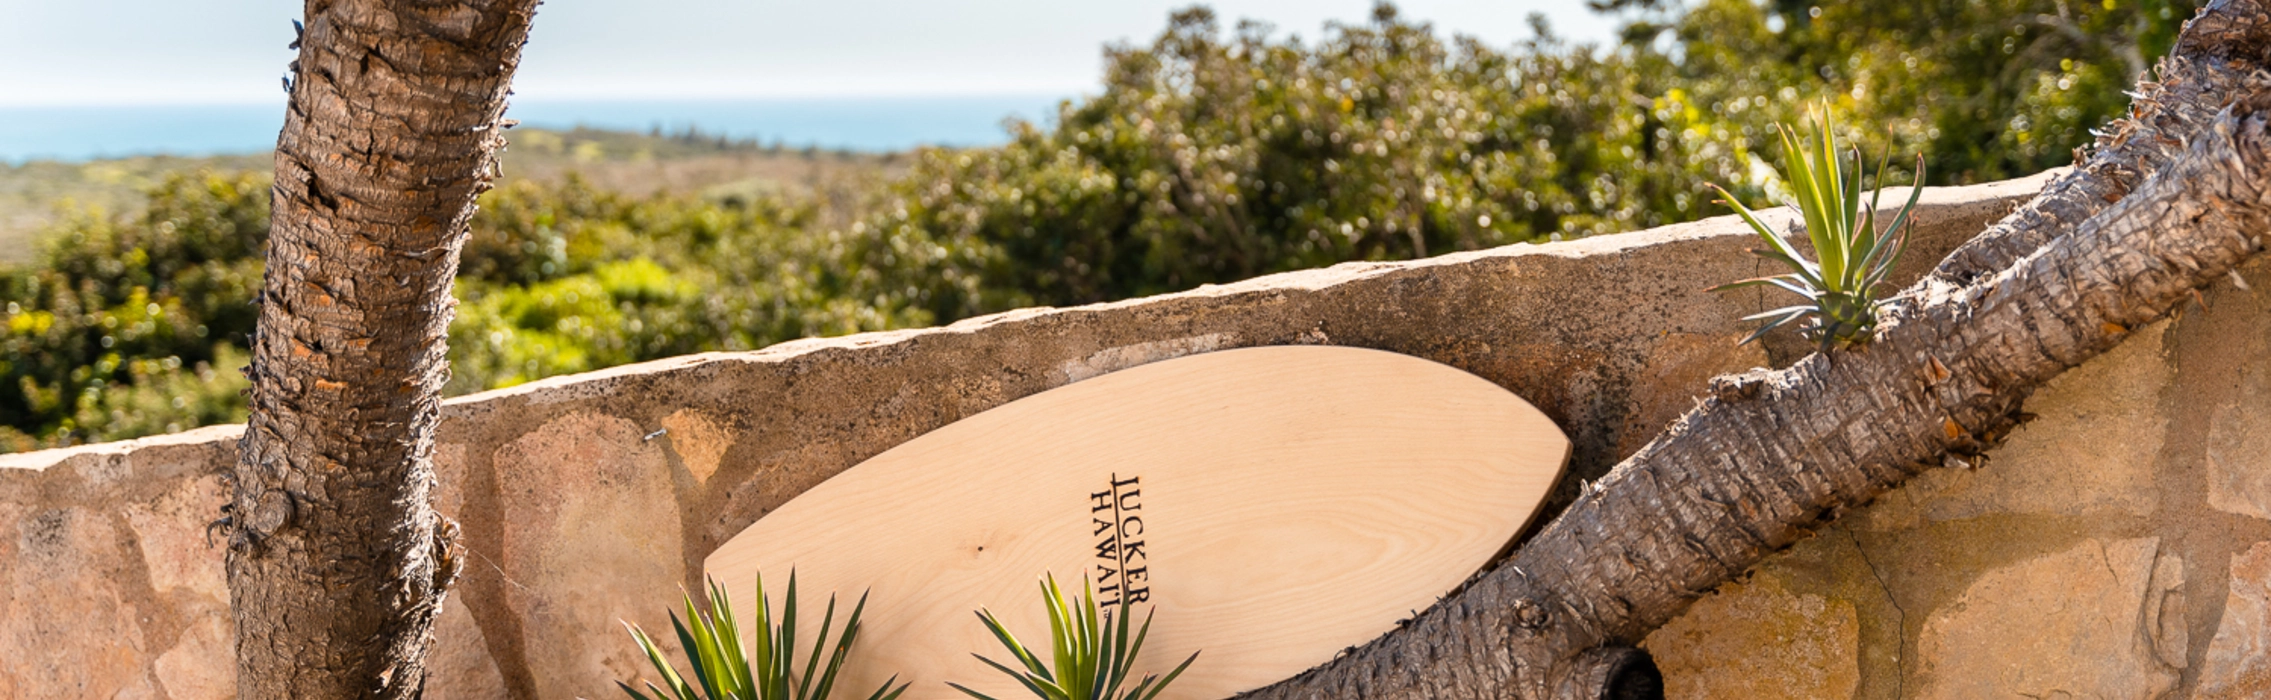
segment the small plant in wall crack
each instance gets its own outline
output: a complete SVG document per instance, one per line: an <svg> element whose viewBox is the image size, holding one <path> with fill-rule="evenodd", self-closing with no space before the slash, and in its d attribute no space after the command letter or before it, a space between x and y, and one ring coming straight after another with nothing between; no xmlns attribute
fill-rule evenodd
<svg viewBox="0 0 2271 700"><path fill-rule="evenodd" d="M826 700L858 634L866 599L865 593L849 615L823 667L822 654L829 649L829 634L837 607L832 594L821 627L800 673L796 663L797 585L793 570L778 622L774 622L761 577L756 581L756 615L753 637L744 645L737 619L723 588L712 580L707 595L713 614L701 612L688 594L684 603L685 620L673 613L672 624L691 665L696 682L689 684L665 658L665 653L636 625L624 623L667 687L645 682L646 694L619 680L619 688L637 700ZM896 675L868 696L868 700L894 700L908 687L904 683L893 689Z"/></svg>
<svg viewBox="0 0 2271 700"><path fill-rule="evenodd" d="M1039 656L1019 642L991 612L980 608L979 618L1022 667L1022 671L977 654L981 661L1011 677L1037 697L1046 700L1153 700L1196 659L1196 652L1163 677L1147 674L1130 686L1126 681L1136 662L1151 625L1151 615L1130 640L1131 615L1124 603L1118 613L1101 613L1093 591L1085 576L1080 598L1067 601L1051 575L1040 586L1051 624L1053 666L1043 664ZM949 683L952 687L980 700L996 700L959 684Z"/></svg>
<svg viewBox="0 0 2271 700"><path fill-rule="evenodd" d="M1788 273L1739 281L1713 288L1718 291L1757 286L1772 286L1803 297L1807 303L1774 309L1743 319L1766 323L1741 342L1751 343L1777 327L1803 321L1800 331L1825 349L1865 342L1876 325L1881 301L1876 292L1900 258L1909 241L1910 215L1921 194L1925 163L1919 154L1912 190L1907 201L1880 232L1876 217L1881 189L1862 207L1863 165L1858 147L1850 150L1854 164L1850 179L1844 174L1826 106L1812 113L1813 139L1803 139L1786 126L1779 130L1788 183L1818 260L1809 260L1727 191L1715 185L1724 203L1733 208L1768 247L1752 252L1790 268ZM1884 160L1877 171L1884 173Z"/></svg>

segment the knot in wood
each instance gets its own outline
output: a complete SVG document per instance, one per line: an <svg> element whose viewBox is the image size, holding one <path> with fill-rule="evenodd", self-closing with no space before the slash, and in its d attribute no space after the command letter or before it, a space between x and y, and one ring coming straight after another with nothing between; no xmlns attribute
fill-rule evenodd
<svg viewBox="0 0 2271 700"><path fill-rule="evenodd" d="M290 497L279 491L269 491L262 494L257 501L247 525L263 536L272 535L290 522L294 514L295 507Z"/></svg>
<svg viewBox="0 0 2271 700"><path fill-rule="evenodd" d="M1732 375L1723 375L1712 378L1709 383L1709 388L1713 395L1723 402L1730 402L1755 398L1761 391L1773 371L1766 368L1754 368L1743 373Z"/></svg>
<svg viewBox="0 0 2271 700"><path fill-rule="evenodd" d="M1548 613L1544 607L1527 598L1522 598L1515 601L1513 605L1513 623L1519 629L1530 632L1536 632L1543 629L1548 621Z"/></svg>

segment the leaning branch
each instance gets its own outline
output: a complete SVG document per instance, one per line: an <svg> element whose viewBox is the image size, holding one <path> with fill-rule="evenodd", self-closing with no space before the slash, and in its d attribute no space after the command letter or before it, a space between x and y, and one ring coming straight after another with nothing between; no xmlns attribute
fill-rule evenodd
<svg viewBox="0 0 2271 700"><path fill-rule="evenodd" d="M1731 383L1619 466L1509 560L1393 632L1308 673L1252 694L1256 698L1609 697L1621 672L1647 667L1641 654L1624 648L1685 610L1691 602L1832 519L1956 455L1978 455L2014 425L2019 405L2036 388L2163 316L2260 250L2271 224L2271 135L2266 135L2265 107L2250 96L2192 136L2186 149L2133 193L2000 272L1960 287L1924 288L1889 312L1872 345L1852 351L1814 355L1790 368Z"/></svg>

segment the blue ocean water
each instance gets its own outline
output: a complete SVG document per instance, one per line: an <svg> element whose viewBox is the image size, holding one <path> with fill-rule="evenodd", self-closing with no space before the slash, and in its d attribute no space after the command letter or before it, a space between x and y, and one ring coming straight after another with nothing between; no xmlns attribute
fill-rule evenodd
<svg viewBox="0 0 2271 700"><path fill-rule="evenodd" d="M877 152L904 150L922 145L979 146L1006 143L1005 120L1013 117L1044 124L1053 120L1061 95L643 100L516 100L507 114L527 125L554 128L585 126L621 130L674 132L693 126L704 133L788 145ZM193 156L262 151L272 147L282 122L283 105L269 104L31 107L0 106L0 162L18 163L35 159L77 161L97 158L160 154Z"/></svg>

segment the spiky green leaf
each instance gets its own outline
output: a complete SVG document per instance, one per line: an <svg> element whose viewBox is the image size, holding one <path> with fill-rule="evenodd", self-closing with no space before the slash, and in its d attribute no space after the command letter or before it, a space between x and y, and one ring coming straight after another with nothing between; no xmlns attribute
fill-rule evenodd
<svg viewBox="0 0 2271 700"><path fill-rule="evenodd" d="M991 633L1027 669L1023 672L977 654L977 658L998 671L1019 681L1030 693L1044 700L1141 700L1153 696L1191 663L1189 659L1166 679L1156 682L1149 676L1130 688L1125 681L1137 661L1152 620L1148 614L1141 630L1130 636L1132 616L1125 606L1108 614L1101 611L1092 583L1084 576L1078 597L1067 599L1052 575L1039 581L1045 610L1051 622L1052 665L1044 666L1035 652L1021 644L991 612L982 608L976 613ZM988 696L952 682L948 685L972 697L991 700Z"/></svg>
<svg viewBox="0 0 2271 700"><path fill-rule="evenodd" d="M1864 208L1865 165L1859 148L1850 149L1854 172L1845 174L1836 142L1833 120L1826 106L1808 114L1812 133L1803 136L1786 126L1777 128L1788 184L1818 261L1799 254L1723 188L1713 187L1769 247L1754 254L1782 263L1791 273L1743 280L1712 288L1716 291L1771 285L1808 299L1812 306L1777 309L1744 319L1768 321L1741 342L1754 342L1775 328L1810 317L1818 320L1804 330L1825 348L1863 341L1875 327L1878 308L1877 290L1900 260L1910 240L1907 228L1921 194L1924 166L1920 155L1909 198L1884 228L1878 228L1877 219L1883 186L1869 193ZM1883 173L1890 156L1880 161L1878 172Z"/></svg>
<svg viewBox="0 0 2271 700"><path fill-rule="evenodd" d="M772 623L772 610L760 576L756 588L755 632L745 641L740 633L739 620L721 585L710 580L705 590L710 610L704 612L688 593L683 596L684 617L671 613L673 628L692 667L696 683L688 683L668 662L662 650L637 625L624 624L668 687L666 691L647 681L654 698L677 700L824 700L831 695L836 677L846 663L858 635L867 597L865 593L833 639L835 599L832 595L817 639L800 675L795 672L794 622L797 616L796 578L794 572L776 624ZM894 700L907 688L894 676L869 696L869 700ZM649 700L648 694L639 692L628 683L618 682L618 687L637 699ZM820 655L832 648L823 670Z"/></svg>

